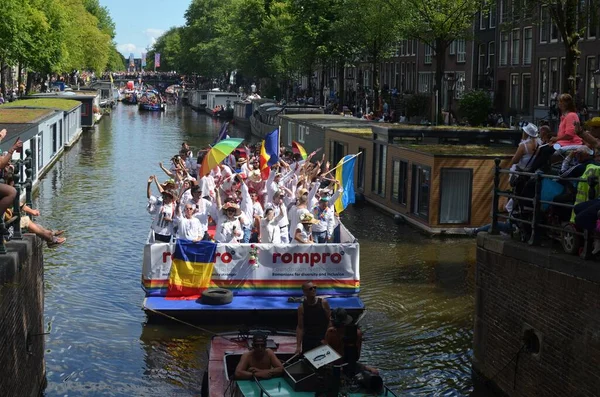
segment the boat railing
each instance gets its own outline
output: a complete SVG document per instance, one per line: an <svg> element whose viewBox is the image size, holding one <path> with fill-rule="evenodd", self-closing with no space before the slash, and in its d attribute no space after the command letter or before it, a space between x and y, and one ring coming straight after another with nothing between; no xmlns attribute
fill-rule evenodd
<svg viewBox="0 0 600 397"><path fill-rule="evenodd" d="M13 229L12 240L22 240L21 223L21 207L20 202L23 190L25 190L25 202L27 206L32 207L32 151L28 148L24 153L26 158L11 161L11 165L14 167L13 174L15 183L14 186L17 192L13 204L11 218L5 221L4 213L0 222L3 222L5 229ZM4 236L0 236L0 254L7 254ZM1 182L4 183L3 179Z"/></svg>
<svg viewBox="0 0 600 397"><path fill-rule="evenodd" d="M255 383L258 387L260 391L260 395L258 396L263 397L261 396L271 397L271 396L264 388L256 377L257 376L253 376L253 379Z"/></svg>
<svg viewBox="0 0 600 397"><path fill-rule="evenodd" d="M543 198L542 187L545 181L559 181L563 183L579 184L584 183L588 185L588 200L596 199L598 190L598 177L592 173L584 178L566 178L555 175L545 174L540 171L533 172L517 171L500 168L501 158L495 158L494 187L492 206L492 221L489 234L499 234L498 220L503 219L515 224L527 225L531 232L526 241L531 246L540 245L542 232L544 230L558 233L562 235L568 234L574 238L583 239L583 248L579 253L582 258L587 259L591 258L591 239L594 233L587 230L580 230L570 222L563 226L546 222L544 215L544 207L551 206L573 210L575 204L565 203ZM507 190L501 187L501 175L511 175L527 177L534 182L533 197L524 196L513 189ZM499 208L500 197L504 197L508 200L512 199L516 202L527 203L524 207L527 211L512 211L511 213L501 212ZM576 184L573 189L577 190ZM568 230L564 227L568 225Z"/></svg>

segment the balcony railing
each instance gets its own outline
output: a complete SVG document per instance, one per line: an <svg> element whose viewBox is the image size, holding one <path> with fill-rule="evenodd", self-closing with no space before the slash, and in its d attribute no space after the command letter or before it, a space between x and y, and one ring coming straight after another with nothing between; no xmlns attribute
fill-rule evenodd
<svg viewBox="0 0 600 397"><path fill-rule="evenodd" d="M548 175L538 171L534 173L513 171L499 167L501 161L498 157L495 162L494 189L492 219L490 234L499 234L498 223L499 219L503 219L515 224L520 228L521 240L530 245L539 245L544 232L554 237L552 240L559 239L565 252L572 254L579 254L581 258L588 259L592 257L593 239L593 231L585 230L580 230L570 221L560 221L560 217L553 217L543 211L544 204L558 209L568 209L572 211L575 206L574 204L542 199L542 186L544 180L553 180L565 183L585 183L589 184L588 200L593 200L597 198L598 186L598 177L593 175L586 178L565 178L555 175ZM500 189L500 178L502 174L507 175L518 175L528 177L534 182L533 197L523 196L521 192ZM500 196L517 201L523 210L510 213L501 213L498 209Z"/></svg>

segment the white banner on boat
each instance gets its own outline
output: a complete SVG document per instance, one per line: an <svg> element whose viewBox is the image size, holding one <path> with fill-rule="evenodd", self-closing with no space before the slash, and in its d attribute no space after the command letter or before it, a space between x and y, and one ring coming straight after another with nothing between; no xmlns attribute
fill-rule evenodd
<svg viewBox="0 0 600 397"><path fill-rule="evenodd" d="M360 284L359 263L359 245L355 243L341 244L282 245L262 244L218 244L212 279L217 286L229 285L236 290L241 291L298 288L299 281L314 280L328 280L322 286L333 294L358 290ZM171 264L171 254L174 249L174 244L157 243L146 245L144 251L143 280L147 290L150 284L159 285L161 280L168 281Z"/></svg>

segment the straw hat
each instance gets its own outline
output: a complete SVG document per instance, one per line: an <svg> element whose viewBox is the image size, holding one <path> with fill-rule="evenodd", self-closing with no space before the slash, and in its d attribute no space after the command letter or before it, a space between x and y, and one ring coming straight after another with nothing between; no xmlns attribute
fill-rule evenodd
<svg viewBox="0 0 600 397"><path fill-rule="evenodd" d="M253 170L249 173L248 178L253 182L261 182L262 180L261 174L259 170Z"/></svg>
<svg viewBox="0 0 600 397"><path fill-rule="evenodd" d="M238 204L237 204L233 202L227 202L222 206L221 210L224 212L228 211L227 210L232 208L236 210L236 211L235 215L238 216L241 214L241 210Z"/></svg>
<svg viewBox="0 0 600 397"><path fill-rule="evenodd" d="M303 213L300 217L300 223L307 224L315 224L319 223L319 221L315 219L313 215L310 213Z"/></svg>

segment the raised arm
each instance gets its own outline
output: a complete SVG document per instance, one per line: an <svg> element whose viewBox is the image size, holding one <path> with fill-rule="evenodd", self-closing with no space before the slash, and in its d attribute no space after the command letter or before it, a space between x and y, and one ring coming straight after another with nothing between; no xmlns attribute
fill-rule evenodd
<svg viewBox="0 0 600 397"><path fill-rule="evenodd" d="M159 162L159 166L165 174L171 178L175 177L174 176L174 174L169 170L165 168L162 162Z"/></svg>

